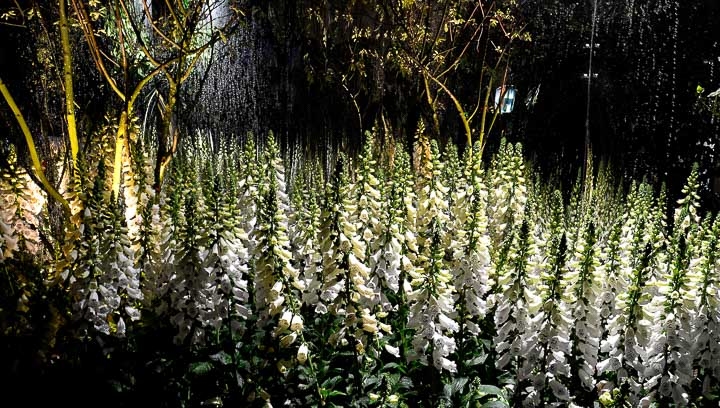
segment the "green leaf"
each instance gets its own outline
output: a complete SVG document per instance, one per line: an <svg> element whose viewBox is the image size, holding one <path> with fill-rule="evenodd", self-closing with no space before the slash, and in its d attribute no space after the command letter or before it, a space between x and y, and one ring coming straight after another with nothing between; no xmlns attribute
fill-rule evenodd
<svg viewBox="0 0 720 408"><path fill-rule="evenodd" d="M495 386L489 385L481 385L476 388L476 392L477 392L484 395L494 395L500 397L504 397L504 392L499 388Z"/></svg>
<svg viewBox="0 0 720 408"><path fill-rule="evenodd" d="M368 376L363 379L363 386L366 387L377 384L379 382L379 378L375 376Z"/></svg>
<svg viewBox="0 0 720 408"><path fill-rule="evenodd" d="M403 366L397 363L388 363L383 366L382 371L384 372L389 371L393 369L397 370L402 373L405 373L406 371Z"/></svg>
<svg viewBox="0 0 720 408"><path fill-rule="evenodd" d="M452 384L445 384L443 388L443 395L448 398L449 398L453 396L453 389Z"/></svg>
<svg viewBox="0 0 720 408"><path fill-rule="evenodd" d="M481 355L470 360L466 362L468 366L474 366L482 364L486 361L487 357L487 353L482 353Z"/></svg>
<svg viewBox="0 0 720 408"><path fill-rule="evenodd" d="M452 388L452 395L454 395L462 392L463 388L464 389L468 382L468 378L466 377L458 377L460 378L455 378L451 384Z"/></svg>
<svg viewBox="0 0 720 408"><path fill-rule="evenodd" d="M342 377L338 376L335 376L323 382L322 385L323 388L330 388L332 387L342 380Z"/></svg>
<svg viewBox="0 0 720 408"><path fill-rule="evenodd" d="M324 398L336 396L346 396L347 394L343 392L335 390L330 390L323 388L320 391Z"/></svg>
<svg viewBox="0 0 720 408"><path fill-rule="evenodd" d="M200 362L196 363L192 363L189 368L189 370L192 374L197 375L205 375L211 371L212 371L213 367L211 363L209 362Z"/></svg>
<svg viewBox="0 0 720 408"><path fill-rule="evenodd" d="M506 402L498 400L493 400L495 401L490 401L482 405L482 408L507 408L510 406Z"/></svg>
<svg viewBox="0 0 720 408"><path fill-rule="evenodd" d="M407 389L412 389L414 385L414 384L411 378L407 377L403 377L399 380L398 384L400 388Z"/></svg>

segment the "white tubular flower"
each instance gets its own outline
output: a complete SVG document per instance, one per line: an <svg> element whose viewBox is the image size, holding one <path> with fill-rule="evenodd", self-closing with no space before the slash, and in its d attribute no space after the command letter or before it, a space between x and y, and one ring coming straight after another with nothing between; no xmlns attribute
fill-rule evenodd
<svg viewBox="0 0 720 408"><path fill-rule="evenodd" d="M336 282L331 286L326 287L319 297L327 304L332 303L338 296L345 284L345 279Z"/></svg>
<svg viewBox="0 0 720 408"><path fill-rule="evenodd" d="M385 350L391 355L397 358L401 357L400 356L400 352L399 348L392 346L388 344L385 344L384 347Z"/></svg>
<svg viewBox="0 0 720 408"><path fill-rule="evenodd" d="M290 326L290 330L297 332L301 331L303 328L303 319L301 315L295 314L292 318L291 324Z"/></svg>
<svg viewBox="0 0 720 408"><path fill-rule="evenodd" d="M291 345L296 341L297 337L297 334L298 333L294 332L289 334L282 337L280 341L280 347L285 348L289 347Z"/></svg>
<svg viewBox="0 0 720 408"><path fill-rule="evenodd" d="M282 282L278 280L273 285L270 291L269 295L269 299L275 299L279 297L283 292L283 284Z"/></svg>
<svg viewBox="0 0 720 408"><path fill-rule="evenodd" d="M124 337L126 333L126 325L122 317L120 317L117 323L116 331L116 335L119 337Z"/></svg>
<svg viewBox="0 0 720 408"><path fill-rule="evenodd" d="M460 329L458 323L453 320L446 315L442 313L438 313L438 318L439 328L447 330L452 332L456 332Z"/></svg>
<svg viewBox="0 0 720 408"><path fill-rule="evenodd" d="M570 401L570 394L568 389L561 383L554 379L549 380L549 385L552 391L554 396L558 399L562 401Z"/></svg>
<svg viewBox="0 0 720 408"><path fill-rule="evenodd" d="M370 313L369 309L366 308L361 312L363 329L370 332L377 332L378 328L378 322L375 316ZM373 329L369 331L368 327L372 327Z"/></svg>
<svg viewBox="0 0 720 408"><path fill-rule="evenodd" d="M136 321L140 319L141 315L140 316L140 311L135 308L130 306L126 306L125 309L126 314L130 317L132 321Z"/></svg>
<svg viewBox="0 0 720 408"><path fill-rule="evenodd" d="M434 359L434 365L439 371L445 370L451 373L457 372L457 367L456 363L444 357L438 357Z"/></svg>
<svg viewBox="0 0 720 408"><path fill-rule="evenodd" d="M279 329L283 330L289 328L291 324L291 320L293 319L293 314L291 311L287 310L283 312L283 313L279 320L277 325Z"/></svg>
<svg viewBox="0 0 720 408"><path fill-rule="evenodd" d="M305 364L308 358L309 352L309 350L307 345L308 344L302 343L298 349L296 357L298 362L301 364Z"/></svg>

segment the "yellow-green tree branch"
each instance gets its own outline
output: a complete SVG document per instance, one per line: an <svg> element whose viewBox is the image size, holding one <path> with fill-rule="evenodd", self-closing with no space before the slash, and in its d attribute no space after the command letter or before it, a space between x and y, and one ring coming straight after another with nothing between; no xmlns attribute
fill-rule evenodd
<svg viewBox="0 0 720 408"><path fill-rule="evenodd" d="M82 1L72 0L73 7L78 15L84 35L88 44L91 56L101 74L106 80L114 92L119 96L123 102L126 98L124 94L117 85L115 80L109 74L102 59L102 54L95 39L95 34L86 10Z"/></svg>
<svg viewBox="0 0 720 408"><path fill-rule="evenodd" d="M485 95L482 107L482 111L480 123L480 132L478 142L479 140L480 151L481 155L484 149L485 141L484 141L486 133L485 128L486 123L487 119L487 114L489 107L489 103L490 95L492 91L493 81L492 75L490 75L489 81L487 86Z"/></svg>
<svg viewBox="0 0 720 408"><path fill-rule="evenodd" d="M460 118L462 122L466 133L467 145L469 148L472 149L472 133L471 129L470 124L461 103L451 91L440 81L433 76L426 70L425 71L426 75L434 82L450 97L454 104L458 112ZM482 132L480 140L482 143ZM469 151L472 155L472 150Z"/></svg>
<svg viewBox="0 0 720 408"><path fill-rule="evenodd" d="M0 77L0 91L13 113L25 137L28 147L35 172L38 178L41 182L46 192L61 204L65 213L68 218L71 212L69 204L65 198L61 196L53 186L49 182L45 176L38 154L35 147L34 140L25 120L18 106L7 88Z"/></svg>
<svg viewBox="0 0 720 408"><path fill-rule="evenodd" d="M79 149L77 130L74 108L74 92L73 87L72 64L71 46L70 46L68 22L66 8L66 0L59 0L60 29L63 59L63 74L65 90L66 114L69 142L70 142L72 162L72 170L74 173L77 163L77 157Z"/></svg>
<svg viewBox="0 0 720 408"><path fill-rule="evenodd" d="M127 112L123 111L121 115L120 121L116 138L114 164L113 169L112 190L116 199L118 196L122 173L122 158L123 154L124 138L127 137L128 121Z"/></svg>
<svg viewBox="0 0 720 408"><path fill-rule="evenodd" d="M423 75L423 78L427 100L427 101L432 113L433 125L434 129L433 129L436 136L439 136L440 130L439 120L435 103L436 99L432 97L427 75Z"/></svg>

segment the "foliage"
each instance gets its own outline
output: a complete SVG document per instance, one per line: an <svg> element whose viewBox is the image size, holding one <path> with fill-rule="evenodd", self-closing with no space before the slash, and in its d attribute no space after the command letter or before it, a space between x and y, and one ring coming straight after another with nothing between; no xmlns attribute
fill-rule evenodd
<svg viewBox="0 0 720 408"><path fill-rule="evenodd" d="M64 244L67 257L40 243L47 203L36 198L37 185L19 167L10 167L1 178L3 200L0 271L9 284L3 286L0 321L4 343L2 357L19 383L50 382L59 387L70 374L88 378L118 406L152 402L160 407L235 404L250 406L499 406L600 405L618 407L656 402L664 406L706 405L716 400L718 390L718 220L699 211L697 169L689 177L670 224L665 221L665 198L645 183L635 183L626 194L607 201L595 193L615 191L608 173L600 172L570 198L568 207L561 193L534 183L519 146L504 141L487 167L477 153L460 159L452 146L442 153L433 141L425 170L414 176L406 150L398 150L392 166L381 165L373 135L369 135L358 162L341 157L326 189L311 162L290 181L272 136L259 151L251 139L244 148L199 142L182 149L168 176L167 187L155 195L148 176L147 151L137 144L134 163L125 168L123 194L114 197L104 159L91 171L82 163L74 205L81 209L72 221L77 238ZM36 351L30 354L23 344L33 344Z"/></svg>
<svg viewBox="0 0 720 408"><path fill-rule="evenodd" d="M343 90L354 108L360 130L366 129L378 122L385 132L407 132L411 135L416 123L405 123L395 129L394 121L401 119L398 115L385 115L401 108L392 105L395 98L408 98L420 104L420 118L430 134L436 138L447 137L440 130L448 123L462 135L469 150L476 139L482 146L498 115L490 96L497 86L509 85L509 61L519 43L531 41L531 35L526 31L520 4L516 0L406 1L383 0L378 2L360 1L345 3L298 2L301 14L300 29L308 44L304 62L309 81L320 83L324 86ZM376 106L379 113L367 121L368 106Z"/></svg>

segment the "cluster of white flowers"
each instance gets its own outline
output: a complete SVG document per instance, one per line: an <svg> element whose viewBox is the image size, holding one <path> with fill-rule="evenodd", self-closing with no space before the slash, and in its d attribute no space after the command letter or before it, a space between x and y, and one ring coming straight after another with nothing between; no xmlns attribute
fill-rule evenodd
<svg viewBox="0 0 720 408"><path fill-rule="evenodd" d="M64 257L52 265L65 279L73 298L75 317L96 333L120 336L132 334L131 324L149 314L163 318L177 329L177 343L203 343L229 327L233 342L261 338L274 366L284 375L299 364L310 370L317 350L352 350L361 368L364 357L379 359L388 355L434 367L445 376L472 376L473 364L491 364L507 383L505 389L513 404L529 406L589 405L598 398L619 405L648 403L686 405L700 393L710 393L720 381L720 218L700 217L696 170L691 176L668 229L664 193L657 196L649 184L633 184L625 200L608 199L622 208L594 215L611 189L595 189L591 180L578 184L567 207L561 192L527 183L520 146L504 143L490 166L484 170L479 146L466 153L463 164L452 147L441 156L436 142L431 143L419 174L412 173L408 153L398 149L391 168L381 172L374 142L370 137L354 172L342 156L330 184L321 190L322 176L301 170L290 201L279 147L271 138L260 154L251 141L241 154L225 146L212 153L207 146L189 147L177 156L159 195L149 186L146 161L123 167L124 184L120 201L110 197L101 165L96 176L77 179ZM30 179L19 170L0 179L0 264L22 251L39 252L37 227L45 205L41 195L32 195Z"/></svg>
<svg viewBox="0 0 720 408"><path fill-rule="evenodd" d="M97 277L99 291L106 304L111 306L111 312L118 313L115 333L119 336L124 336L126 327L124 317L131 321L137 321L141 318L139 307L144 297L140 287L139 272L134 265L134 254L130 246L130 241L126 233L126 229L124 225L124 217L116 206L112 206L114 211L113 223L107 232L107 245L105 259L102 266L103 274Z"/></svg>
<svg viewBox="0 0 720 408"><path fill-rule="evenodd" d="M439 159L437 144L433 141L431 147L431 160L426 163L427 168L425 173L427 177L420 192L416 226L419 237L417 244L418 250L410 259L415 262L416 268L409 273L411 290L406 294L410 310L407 327L415 331L412 343L413 348L408 354L409 358L427 364L428 350L431 351L432 363L439 370L457 372L457 363L450 359L456 348L455 338L451 335L459 330L454 301L454 288L452 284L453 276L443 264L445 252L444 244L447 239L446 225L449 221L449 210L446 195L448 190L442 183L443 166Z"/></svg>
<svg viewBox="0 0 720 408"><path fill-rule="evenodd" d="M289 211L289 201L286 191L284 169L275 141L271 138L268 143L267 160L270 164L266 176L261 178L261 184L259 190L262 205L259 207L257 223L253 238L256 244L254 256L255 260L254 299L258 327L262 329L267 328L273 338L278 340L281 348L287 348L294 344L303 327L304 320L300 314L301 298L300 294L306 287L298 271L292 264L292 254L290 250L290 239L288 234L287 215Z"/></svg>
<svg viewBox="0 0 720 408"><path fill-rule="evenodd" d="M408 222L409 218L414 217L416 210L414 202L415 196L410 164L409 157L404 151L397 151L392 176L385 190L386 196L383 205L382 223L381 228L383 232L379 234L377 249L370 259L371 265L375 273L383 281L386 288L394 294L398 294L402 289L406 273L413 269L413 265L407 254L408 245L415 246L414 222ZM395 310L396 306L390 303L386 294L382 292L381 297L382 309L386 311Z"/></svg>
<svg viewBox="0 0 720 408"><path fill-rule="evenodd" d="M330 335L328 341L333 347L351 345L359 356L367 351L372 339L380 338L392 331L390 326L382 322L373 308L380 301L379 285L371 280L372 269L367 265L369 248L358 231L363 225L358 206L353 197L355 186L347 178L347 170L343 160L339 160L336 169L331 193L324 212L321 231L323 238L321 245L321 251L323 255L323 282L320 301L315 310L320 314L328 313L343 322L339 330Z"/></svg>
<svg viewBox="0 0 720 408"><path fill-rule="evenodd" d="M358 260L370 269L369 275L366 279L365 286L374 292L364 304L372 310L381 303L388 305L387 297L383 289L395 283L386 281L384 273L376 267L379 248L382 242L377 238L382 236L381 216L382 208L380 182L376 176L376 170L377 162L374 158L374 151L375 146L374 137L368 133L366 142L360 160L355 188L357 192L356 200L357 204L352 219L357 228L357 233L365 249L365 254Z"/></svg>
<svg viewBox="0 0 720 408"><path fill-rule="evenodd" d="M565 279L564 288L563 307L570 311L572 320L574 324L569 334L573 345L573 356L578 362L572 373L575 377L579 378L582 385L586 390L592 390L596 384L594 376L602 332L602 328L596 324L600 319L600 310L603 300L600 295L603 270L599 264L600 250L596 244L596 235L593 224L589 224L584 232L576 242L573 253L568 263L568 269Z"/></svg>
<svg viewBox="0 0 720 408"><path fill-rule="evenodd" d="M20 251L29 255L37 255L41 248L39 230L42 226L39 221L41 212L46 202L44 195L31 179L27 172L17 165L15 152L13 148L7 158L9 168L0 171L0 262L13 257L13 253Z"/></svg>
<svg viewBox="0 0 720 408"><path fill-rule="evenodd" d="M490 263L490 237L487 230L488 226L488 218L486 212L488 193L482 178L481 156L479 150L479 145L476 145L472 156L468 160L465 170L465 185L457 188L451 209L451 215L455 222L453 226L449 248L455 248L452 254L452 263L455 289L459 297L457 306L461 309L459 320L472 336L480 335L479 321L485 318L487 311L487 295L490 290L491 284L489 279Z"/></svg>
<svg viewBox="0 0 720 408"><path fill-rule="evenodd" d="M489 219L489 230L493 247L498 248L507 237L508 232L520 227L525 214L525 206L528 200L524 164L521 152L521 147L507 143L503 140L498 152L493 161L488 174L489 186L488 209L487 213L492 215Z"/></svg>

